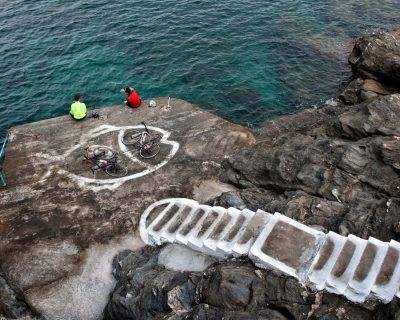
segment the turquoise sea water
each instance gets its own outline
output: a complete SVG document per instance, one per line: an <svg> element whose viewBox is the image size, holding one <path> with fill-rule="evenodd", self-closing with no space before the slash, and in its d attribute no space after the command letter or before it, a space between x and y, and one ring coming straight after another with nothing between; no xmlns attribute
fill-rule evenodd
<svg viewBox="0 0 400 320"><path fill-rule="evenodd" d="M119 89L126 85L135 86L143 97L170 96L186 99L236 122L255 125L275 115L294 112L299 106L317 104L339 92L341 81L351 76L344 55L350 38L366 32L392 27L400 22L400 5L398 0L258 0L244 1L222 0L113 1L97 0L90 1L30 0L0 0L0 137L10 126L66 114L73 94L79 92L89 107L109 106L124 101Z"/></svg>

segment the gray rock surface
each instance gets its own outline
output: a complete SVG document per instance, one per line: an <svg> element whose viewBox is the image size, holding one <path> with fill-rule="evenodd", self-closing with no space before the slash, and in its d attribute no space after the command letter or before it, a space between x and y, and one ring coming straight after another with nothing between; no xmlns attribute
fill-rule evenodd
<svg viewBox="0 0 400 320"><path fill-rule="evenodd" d="M13 319L16 318L25 316L29 316L30 312L29 308L23 300L22 294L18 291L13 289L0 274L0 320L2 315Z"/></svg>
<svg viewBox="0 0 400 320"><path fill-rule="evenodd" d="M400 30L396 30L391 32L384 32L372 35L364 36L357 40L350 56L349 61L355 73L368 78L375 78L376 80L395 84L400 84Z"/></svg>
<svg viewBox="0 0 400 320"><path fill-rule="evenodd" d="M300 285L296 279L280 275L274 272L259 269L245 259L234 259L210 266L204 273L194 272L173 272L157 265L156 261L160 248L146 247L137 252L125 251L116 256L114 260L114 274L118 283L105 310L105 319L230 319L234 320L245 319L270 319L279 320L308 319L352 319L356 320L389 319L394 319L400 308L399 302L395 301L384 307L378 304L364 305L356 305L348 302L345 298L332 294L319 292L315 293L309 291Z"/></svg>
<svg viewBox="0 0 400 320"><path fill-rule="evenodd" d="M279 211L294 219L309 225L318 225L336 232L349 232L365 238L371 235L385 241L399 238L398 228L399 214L400 178L396 167L398 162L396 150L400 133L398 125L400 118L400 95L387 95L370 102L346 108L341 108L341 112L322 124L303 132L289 132L282 134L272 143L260 141L254 147L243 150L228 159L223 179L239 187L240 191L224 194L215 200L215 204L234 205L240 204L250 208L260 208L270 212Z"/></svg>
<svg viewBox="0 0 400 320"><path fill-rule="evenodd" d="M341 101L348 105L352 105L366 101L372 100L380 96L400 92L400 78L399 74L400 68L400 30L395 30L388 32L382 32L361 37L356 42L349 58L349 62L353 70L354 77L339 97Z"/></svg>

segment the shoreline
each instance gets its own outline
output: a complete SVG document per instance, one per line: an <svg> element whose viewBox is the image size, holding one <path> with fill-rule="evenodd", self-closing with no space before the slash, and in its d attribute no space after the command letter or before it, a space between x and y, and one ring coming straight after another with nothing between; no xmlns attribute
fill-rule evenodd
<svg viewBox="0 0 400 320"><path fill-rule="evenodd" d="M99 319L99 310L104 310L104 299L93 309L88 310L77 302L73 305L65 304L63 282L74 276L84 254L90 255L91 250L108 243L118 236L138 234L137 226L141 214L148 205L164 198L187 197L217 206L282 213L306 225L334 231L344 236L375 237L383 241L400 238L398 225L400 209L398 140L400 115L400 71L400 64L388 57L400 56L400 30L358 39L350 57L354 78L339 97L333 100L331 105L283 116L254 130L230 122L180 99L172 99L172 109L141 107L136 111L116 106L100 108L101 118L75 123L65 116L13 127L3 168L10 187L0 191L0 229L5 236L0 242L0 281L0 289L10 292L6 311L17 316L35 310L49 319L72 318ZM207 271L208 277L194 284L210 292L199 296L201 303L184 311L190 314L206 310L205 304L217 309L216 314L228 314L231 307L247 312L241 304L229 299L234 292L227 290L227 300L219 301L213 295L213 276L216 284L233 278L241 295L257 280L247 274L263 274L257 279L271 279L275 292L284 292L281 282L290 282L296 292L282 300L272 296L264 306L256 295L250 298L258 313L268 309L269 302L277 303L277 318L290 314L297 320L310 312L328 316L332 307L343 308L352 315L362 314L366 319L374 319L374 312L386 313L382 306L354 305L335 295L327 294L323 303L315 292L306 292L308 297L300 308L298 303L303 291L288 277L257 269L246 261L229 261L215 265ZM115 181L105 176L92 176L89 170L81 164L83 146L91 143L108 145L119 150L129 170L128 179ZM156 159L146 162L138 157L134 150L126 150L119 137L141 121L145 121L163 134L163 150ZM125 302L117 289L129 291L129 281L120 273L114 299L108 301L108 319L118 319ZM168 270L162 269L155 262L148 271L170 281ZM84 280L78 287L82 290L94 290ZM145 282L148 287L161 291L157 283ZM27 304L16 300L14 291L18 293ZM166 98L158 98L157 104L166 105ZM241 276L252 280L248 283L240 283ZM127 301L129 307L136 308L141 306ZM397 311L397 301L388 306ZM165 303L165 295L154 297ZM132 265L123 272L130 272L136 268ZM154 306L143 303L152 312ZM181 280L182 274L173 274ZM239 275L229 270L239 270Z"/></svg>

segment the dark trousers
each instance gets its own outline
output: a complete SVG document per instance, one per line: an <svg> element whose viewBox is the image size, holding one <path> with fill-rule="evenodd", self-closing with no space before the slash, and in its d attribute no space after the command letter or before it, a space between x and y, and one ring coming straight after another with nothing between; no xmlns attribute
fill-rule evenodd
<svg viewBox="0 0 400 320"><path fill-rule="evenodd" d="M73 117L71 113L69 114L72 119L76 121L80 121L86 119L87 115L84 115L86 116L80 119L77 119Z"/></svg>

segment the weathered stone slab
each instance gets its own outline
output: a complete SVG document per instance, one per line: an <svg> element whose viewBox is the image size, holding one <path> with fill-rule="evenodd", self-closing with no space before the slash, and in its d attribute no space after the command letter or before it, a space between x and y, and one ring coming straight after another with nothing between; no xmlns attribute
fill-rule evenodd
<svg viewBox="0 0 400 320"><path fill-rule="evenodd" d="M10 282L22 289L25 290L38 285L45 285L53 281L55 277L62 278L73 273L79 272L78 264L82 258L78 247L72 243L65 241L60 243L49 241L32 246L31 250L27 252L23 251L15 252L13 255L2 261L2 270ZM28 260L34 260L35 264L28 265L22 262Z"/></svg>
<svg viewBox="0 0 400 320"><path fill-rule="evenodd" d="M276 212L273 217L266 226L257 239L250 251L250 257L255 261L258 266L266 268L273 268L304 281L311 265L325 237L324 233L317 231Z"/></svg>

